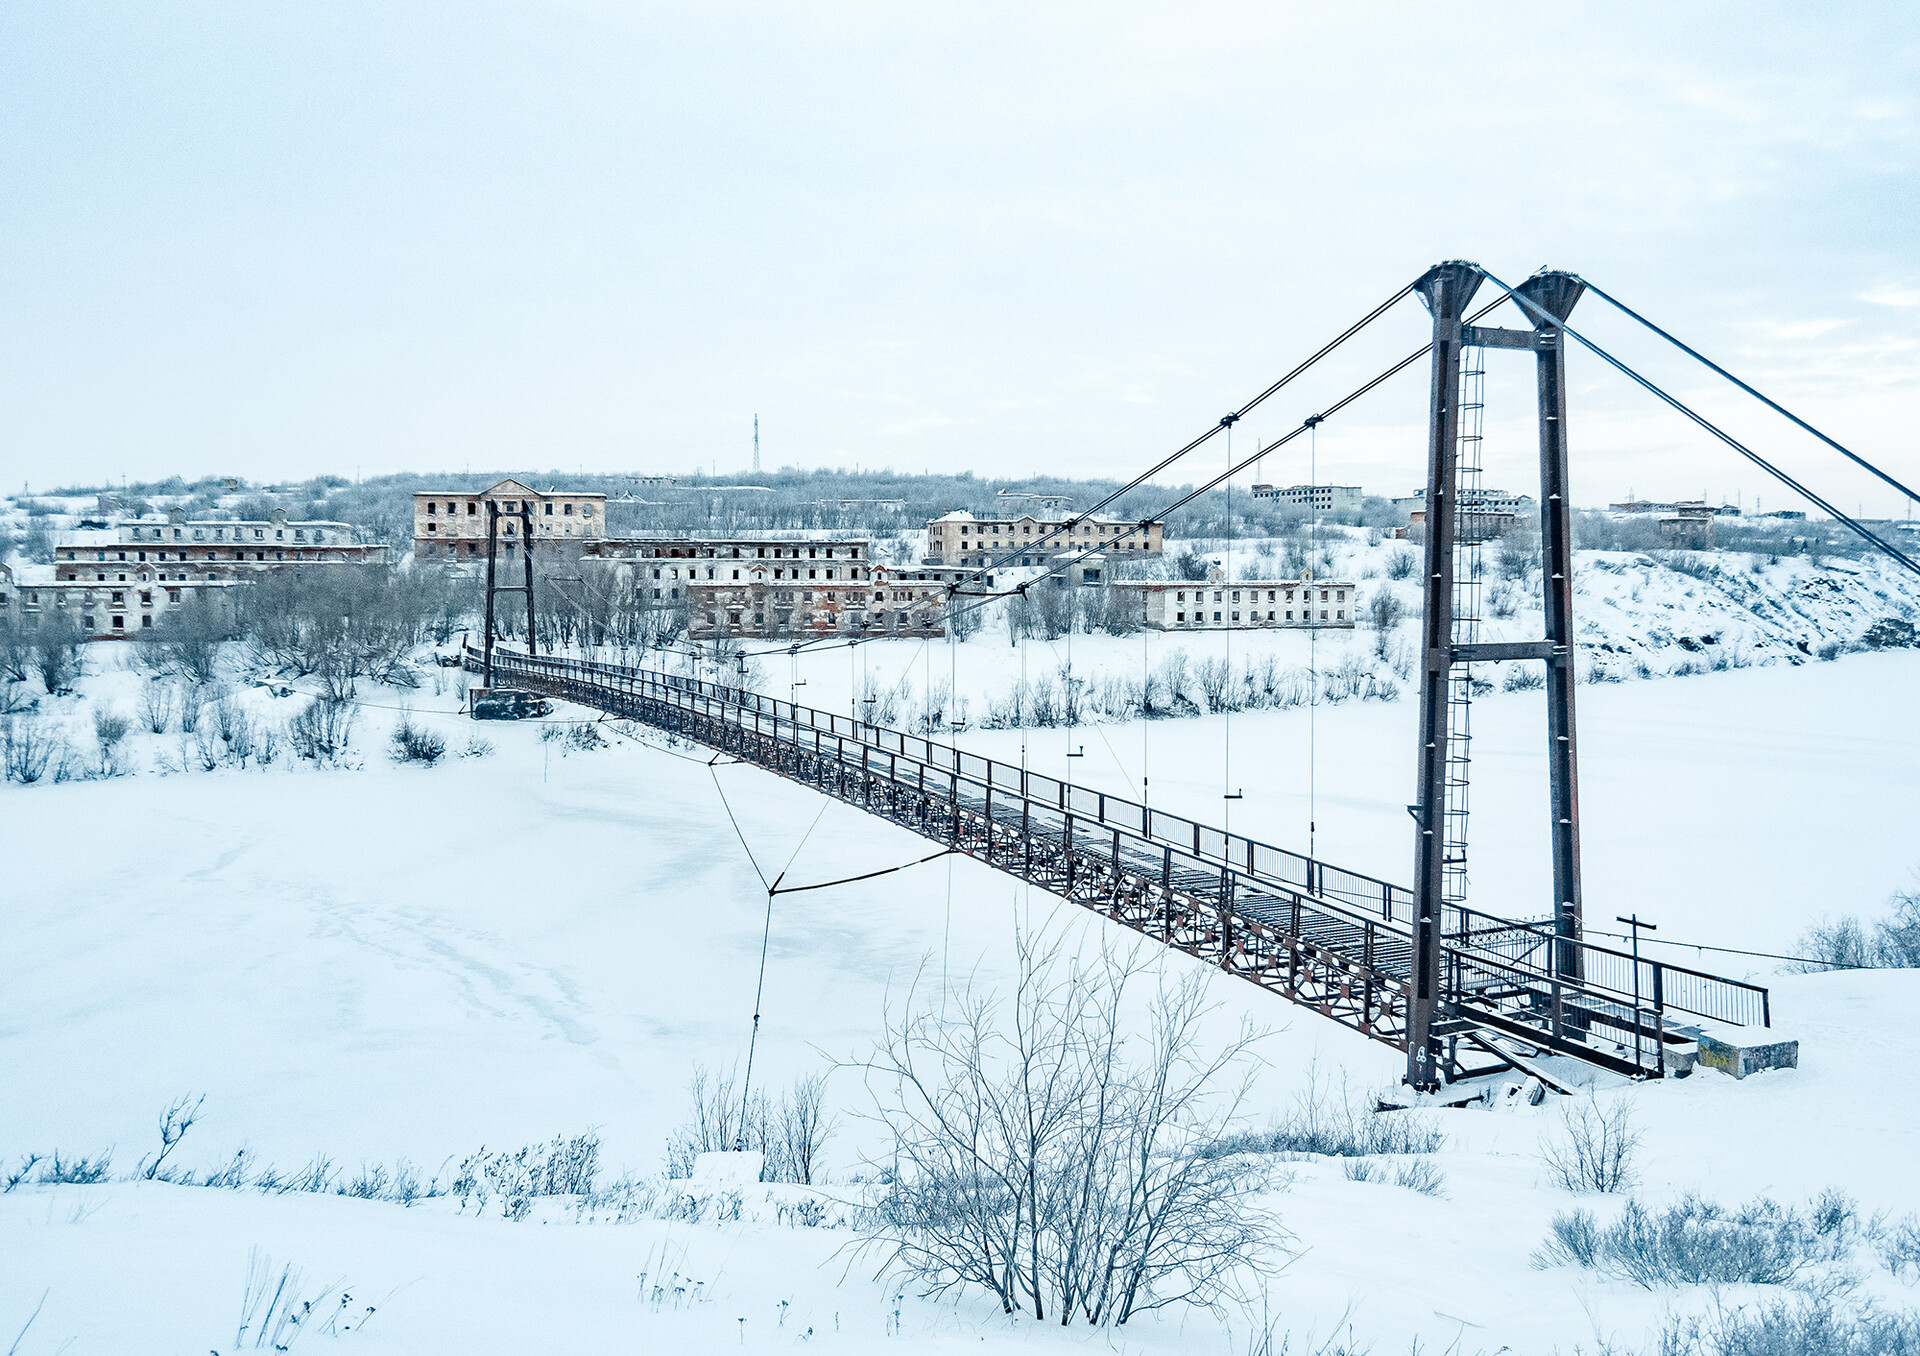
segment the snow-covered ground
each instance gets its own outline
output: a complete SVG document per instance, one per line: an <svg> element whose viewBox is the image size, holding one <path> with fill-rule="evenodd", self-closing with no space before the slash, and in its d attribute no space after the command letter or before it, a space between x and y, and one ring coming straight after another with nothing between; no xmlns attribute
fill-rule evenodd
<svg viewBox="0 0 1920 1356"><path fill-rule="evenodd" d="M1236 676L1272 664L1291 700L1304 699L1309 671L1324 698L1342 668L1362 670L1374 677L1374 693L1412 693L1421 599L1414 563L1419 544L1330 527L1311 559L1320 578L1353 582L1352 629L1259 632L1171 631L1121 638L1089 633L1011 642L1000 602L980 608L981 632L965 640L817 646L791 658L778 642L748 643L762 690L788 696L790 683L798 699L828 709L846 709L851 696L877 696L905 725L929 709L973 723L1004 723L1017 686L1051 682L1057 694L1069 669L1081 681L1086 720L1131 715L1127 694L1163 674L1170 658L1186 656L1184 697L1204 711L1209 705L1195 672L1207 660L1226 661ZM1582 681L1599 685L1778 664L1800 666L1856 649L1876 622L1920 620L1920 578L1880 556L1852 559L1765 558L1744 552L1578 552L1574 607ZM1481 640L1537 639L1543 633L1538 566L1503 564L1501 548L1488 548L1482 565ZM1197 554L1234 580L1294 578L1301 563L1297 541L1199 542ZM1397 617L1383 632L1374 625L1374 600L1384 594L1397 601ZM1493 663L1482 668L1486 679L1503 688L1526 665Z"/></svg>
<svg viewBox="0 0 1920 1356"><path fill-rule="evenodd" d="M0 1155L112 1151L119 1172L150 1151L155 1114L183 1092L208 1099L180 1160L205 1170L247 1147L258 1165L409 1160L443 1179L465 1154L600 1129L609 1171L657 1172L695 1063L726 1067L744 1054L767 900L726 812L765 871L813 882L924 856L923 840L766 774L639 738L571 752L530 725L484 727L491 754L459 757L474 729L431 684L410 694L366 686L354 767L317 770L297 762L0 789L11 899L0 972ZM46 1295L19 1352L230 1351L250 1251L302 1267L312 1290L337 1279L378 1311L362 1333L305 1335L301 1351L343 1342L375 1352L981 1349L1247 1351L1246 1316L1158 1315L1106 1335L1030 1325L976 1301L931 1303L875 1280L846 1230L757 1222L478 1220L444 1197L414 1205L142 1183L37 1187L0 1194L0 1336L10 1337ZM1823 913L1872 912L1919 867L1920 651L1579 689L1589 915L1638 911L1674 938L1772 952ZM1708 1300L1529 1265L1553 1213L1581 1202L1544 1182L1536 1145L1557 1123L1554 1106L1442 1113L1444 1199L1346 1177L1336 1161L1300 1161L1272 1203L1303 1252L1267 1286L1271 1318L1299 1338L1345 1323L1377 1349L1591 1350L1597 1334L1642 1344L1667 1310ZM1717 1074L1601 1092L1633 1103L1647 1135L1641 1166L1648 1200L1697 1189L1732 1203L1763 1191L1796 1204L1829 1185L1896 1215L1920 1209L1920 1121L1905 1090L1920 1050L1920 987L1913 972L1782 977L1768 959L1705 955L1706 967L1767 976L1779 1026L1803 1041L1800 1069L1736 1082ZM1151 798L1291 847L1305 844L1310 767L1320 854L1402 879L1412 764L1412 703L1372 701L1025 734L1031 764ZM1102 929L1090 916L960 858L776 902L755 1078L771 1086L866 1048L886 1000L918 974L1009 978L1017 922L1087 945ZM1474 885L1491 907L1535 912L1545 860L1538 692L1493 692L1476 707ZM1315 1072L1366 1091L1398 1078L1398 1055L1235 980L1215 978L1220 1024L1245 1016L1272 1028L1251 1110L1255 1125L1284 1112ZM391 764L384 739L403 702L448 737L454 755L432 769ZM864 1131L849 1078L828 1085L842 1116L829 1191L852 1195ZM95 646L87 698L131 709L141 680ZM1157 637L1073 641L1120 660L1172 641ZM1020 730L967 731L962 742L1017 759ZM130 757L149 769L181 738L130 734ZM803 698L850 674L842 652L818 657ZM1008 645L981 636L952 661L1007 665ZM1907 1289L1864 1261L1865 1290L1911 1304ZM913 662L916 646L867 646L853 663ZM301 699L244 694L262 718ZM701 1283L655 1298L662 1273ZM84 729L80 702L58 718Z"/></svg>

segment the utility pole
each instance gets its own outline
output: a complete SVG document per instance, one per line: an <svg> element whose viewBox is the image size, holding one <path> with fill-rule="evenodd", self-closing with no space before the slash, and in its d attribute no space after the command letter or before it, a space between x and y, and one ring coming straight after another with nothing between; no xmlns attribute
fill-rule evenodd
<svg viewBox="0 0 1920 1356"><path fill-rule="evenodd" d="M752 472L757 476L761 471L759 425L758 417L756 412L753 423L753 447Z"/></svg>

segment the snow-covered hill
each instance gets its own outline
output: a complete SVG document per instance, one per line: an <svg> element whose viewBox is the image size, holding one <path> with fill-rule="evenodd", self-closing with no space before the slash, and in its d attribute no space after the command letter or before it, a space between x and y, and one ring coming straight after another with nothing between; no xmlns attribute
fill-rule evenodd
<svg viewBox="0 0 1920 1356"><path fill-rule="evenodd" d="M492 752L458 756L475 728L429 687L404 694L416 720L444 733L453 753L436 768L394 765L385 748L403 694L369 685L352 756L331 769L296 762L0 789L12 901L0 963L0 1155L111 1153L118 1174L155 1149L154 1116L183 1092L208 1098L178 1163L217 1173L244 1147L247 1179L331 1157L346 1181L404 1157L443 1185L479 1146L510 1150L598 1127L605 1189L621 1171L657 1174L694 1065L734 1064L750 1032L768 899L753 865L809 883L924 856L922 840L762 772L619 734L597 749L542 738L541 726L488 727ZM42 1187L31 1177L0 1197L0 1326L11 1336L46 1295L20 1352L231 1351L251 1254L303 1269L303 1295L335 1282L378 1311L362 1331L305 1334L298 1349L409 1352L821 1349L1249 1351L1253 1312L1146 1317L1111 1335L1031 1325L976 1299L928 1301L854 1263L851 1231L751 1208L737 1221L555 1202L518 1223L441 1196L417 1203L126 1182ZM1917 865L1908 808L1920 801L1919 653L1907 651L1583 690L1586 856L1592 912L1655 915L1673 940L1775 951L1821 913L1873 910ZM1666 1311L1709 1308L1706 1289L1655 1290L1530 1260L1556 1213L1584 1205L1611 1219L1617 1198L1578 1198L1545 1181L1537 1147L1560 1126L1554 1105L1440 1113L1440 1196L1350 1176L1341 1160L1290 1161L1271 1199L1299 1255L1266 1285L1266 1320L1301 1341L1346 1326L1376 1350L1592 1351L1598 1334L1644 1350ZM1804 1042L1800 1070L1735 1083L1717 1074L1600 1094L1633 1105L1644 1134L1639 1194L1655 1206L1695 1189L1730 1205L1762 1193L1796 1207L1830 1186L1895 1222L1920 1208L1915 1120L1892 1071L1913 1066L1920 995L1913 973L1782 977L1766 958L1718 957L1774 985L1776 1022ZM775 902L755 1076L771 1087L867 1047L887 998L917 973L1007 983L1019 921L1088 948L1103 929L1090 916L960 858ZM1318 713L1318 831L1327 856L1404 859L1411 704L1369 702ZM1213 978L1223 1025L1243 1015L1274 1028L1248 1111L1254 1127L1283 1116L1315 1077L1365 1092L1397 1078L1398 1055L1228 977ZM1217 811L1224 717L1083 730L1088 756L1066 765L1066 731L1027 732L1029 758L1117 784L1151 766L1154 797L1208 816ZM1490 891L1540 833L1533 692L1489 694L1474 798ZM1296 844L1309 711L1235 714L1236 824ZM832 1192L851 1197L870 1136L857 1078L829 1079L842 1128L830 1147ZM1864 1293L1905 1305L1912 1295L1863 1241L1851 1256ZM82 680L123 703L136 674ZM1019 730L963 735L1017 753Z"/></svg>

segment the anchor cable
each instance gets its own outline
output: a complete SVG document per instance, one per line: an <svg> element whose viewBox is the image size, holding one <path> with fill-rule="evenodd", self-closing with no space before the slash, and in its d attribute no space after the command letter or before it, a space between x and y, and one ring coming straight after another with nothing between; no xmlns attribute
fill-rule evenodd
<svg viewBox="0 0 1920 1356"><path fill-rule="evenodd" d="M1585 278L1580 276L1579 281L1591 292L1713 371L1904 495L1910 500L1920 500L1920 493L1903 484L1881 468L1856 454L1707 357Z"/></svg>
<svg viewBox="0 0 1920 1356"><path fill-rule="evenodd" d="M1837 520L1919 576L1920 564L1801 482L1741 442L1683 402L1583 335L1555 317L1543 307L1483 270L1483 274L1526 312L1555 326L1628 378Z"/></svg>

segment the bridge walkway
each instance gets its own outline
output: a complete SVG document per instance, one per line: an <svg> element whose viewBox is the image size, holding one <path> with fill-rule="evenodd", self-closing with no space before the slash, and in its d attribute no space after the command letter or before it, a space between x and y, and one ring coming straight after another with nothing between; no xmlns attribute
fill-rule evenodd
<svg viewBox="0 0 1920 1356"><path fill-rule="evenodd" d="M521 685L695 740L888 819L1248 980L1381 1042L1405 1050L1413 950L1409 891L1372 877L926 739L746 691L663 672L570 658L536 657L495 648L495 673ZM1770 1017L1768 992L1757 985L1575 942L1576 978L1553 972L1550 928L1460 908L1444 919L1443 984L1446 1054L1456 1076L1471 1076L1461 1038L1485 1031L1532 1052L1564 1054L1618 1072L1660 1075L1665 1047L1686 1038L1676 1029L1688 1019L1766 1026ZM467 664L479 667L479 651L467 649Z"/></svg>

